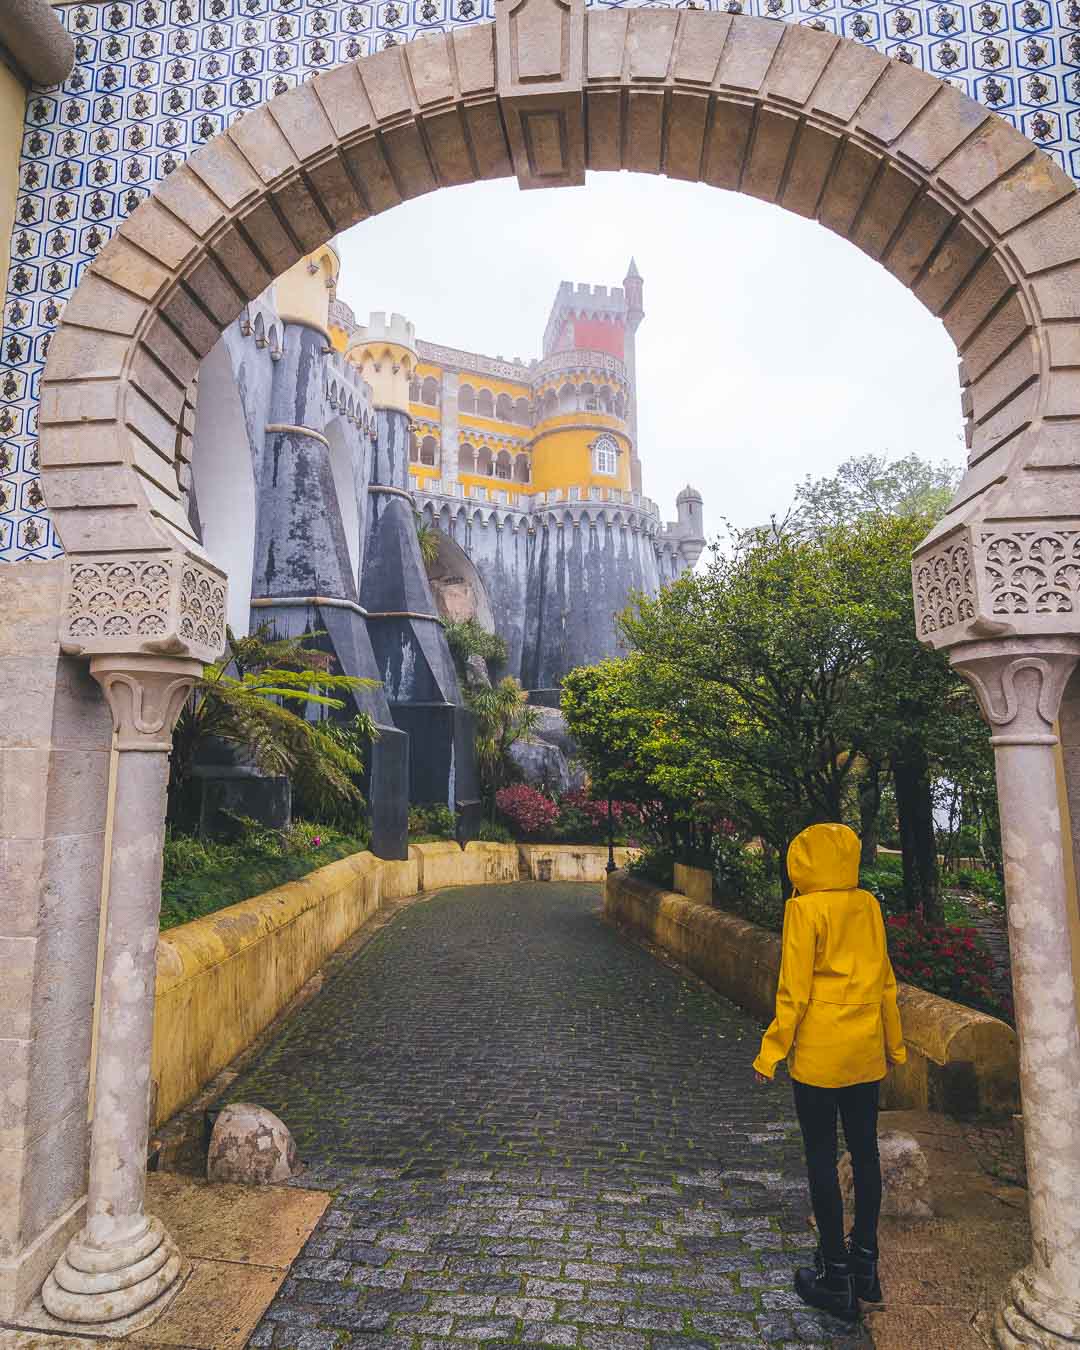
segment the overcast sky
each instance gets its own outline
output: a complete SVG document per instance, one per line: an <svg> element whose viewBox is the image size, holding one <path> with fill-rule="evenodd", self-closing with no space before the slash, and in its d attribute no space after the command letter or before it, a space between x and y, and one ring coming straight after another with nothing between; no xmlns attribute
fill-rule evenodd
<svg viewBox="0 0 1080 1350"><path fill-rule="evenodd" d="M643 277L646 315L638 334L639 431L645 490L670 517L676 492L689 480L704 494L707 529L718 530L721 515L744 527L785 511L802 476L830 474L847 456L868 451L962 461L963 451L955 350L943 327L885 270L821 226L749 197L647 175L591 174L585 188L521 192L512 180L441 190L363 223L340 238L342 269L339 293L362 321L370 310L397 310L414 322L419 338L493 355L537 357L553 296L560 280L619 286L633 254Z"/></svg>

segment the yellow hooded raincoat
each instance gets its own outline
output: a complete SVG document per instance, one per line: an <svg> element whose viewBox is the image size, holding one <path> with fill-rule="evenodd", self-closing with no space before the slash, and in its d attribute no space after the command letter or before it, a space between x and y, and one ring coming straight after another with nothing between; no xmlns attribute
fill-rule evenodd
<svg viewBox="0 0 1080 1350"><path fill-rule="evenodd" d="M887 952L885 930L878 900L858 886L860 847L857 834L842 824L819 824L802 831L791 843L786 860L795 895L786 905L775 1019L765 1034L754 1068L771 1079L780 1060L787 1058L793 1079L812 1086L836 1088L883 1079L888 1063L905 1063L906 1055L898 1009L896 980Z"/></svg>

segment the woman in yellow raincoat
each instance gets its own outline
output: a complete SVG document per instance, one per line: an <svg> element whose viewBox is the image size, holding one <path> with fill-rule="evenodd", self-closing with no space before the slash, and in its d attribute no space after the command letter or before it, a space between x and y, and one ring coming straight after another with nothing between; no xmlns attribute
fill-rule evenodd
<svg viewBox="0 0 1080 1350"><path fill-rule="evenodd" d="M877 1226L881 1201L881 1177L877 1143L878 1092L888 1064L906 1061L893 969L889 960L880 905L874 896L858 887L860 840L846 825L829 823L810 826L790 844L786 866L795 892L786 906L775 1019L765 1033L754 1068L760 1082L772 1081L778 1062L787 1059L806 1156L811 1198L819 1235L816 1268L796 1270L795 1287L803 1301L852 1321L858 1316L858 1300L881 1301L877 1272ZM839 1113L852 1162L855 1196L855 1226L846 1241L837 1171L837 1117Z"/></svg>

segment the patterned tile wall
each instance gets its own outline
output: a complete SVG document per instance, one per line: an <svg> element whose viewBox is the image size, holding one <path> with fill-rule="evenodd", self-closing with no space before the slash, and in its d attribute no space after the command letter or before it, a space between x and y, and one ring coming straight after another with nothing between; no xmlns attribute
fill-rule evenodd
<svg viewBox="0 0 1080 1350"><path fill-rule="evenodd" d="M89 0L61 5L58 12L76 42L77 64L64 86L36 91L28 98L9 276L4 301L0 371L0 562L53 558L62 551L46 509L38 475L35 409L49 338L80 275L126 215L193 150L255 105L325 68L433 31L492 20L493 0ZM878 0L678 0L682 4L750 13L833 31L936 74L1011 121L1080 181L1080 0L984 0L980 3L922 0L899 5ZM613 0L590 0L600 8Z"/></svg>

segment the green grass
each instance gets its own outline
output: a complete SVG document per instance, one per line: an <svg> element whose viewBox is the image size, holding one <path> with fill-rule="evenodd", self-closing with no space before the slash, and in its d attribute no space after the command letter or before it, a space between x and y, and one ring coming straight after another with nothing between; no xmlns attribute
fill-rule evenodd
<svg viewBox="0 0 1080 1350"><path fill-rule="evenodd" d="M336 860L364 850L368 843L366 838L306 822L297 822L285 833L250 828L238 842L202 841L191 836L170 835L165 842L160 929L165 930L217 911L305 875Z"/></svg>

